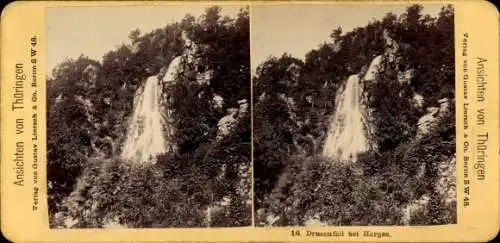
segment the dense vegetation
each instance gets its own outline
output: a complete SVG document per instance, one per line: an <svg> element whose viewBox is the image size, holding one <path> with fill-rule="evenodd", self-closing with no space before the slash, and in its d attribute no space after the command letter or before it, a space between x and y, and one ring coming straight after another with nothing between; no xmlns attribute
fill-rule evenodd
<svg viewBox="0 0 500 243"><path fill-rule="evenodd" d="M273 56L259 66L254 81L254 139L255 207L258 225L302 225L313 219L329 225L412 224L443 224L456 222L455 202L446 201L445 196L434 191L444 190L440 187L447 169L454 170L455 137L454 112L454 12L452 6L443 7L438 17L422 15L422 5L412 5L399 17L390 12L381 20L374 21L344 34L341 28L334 29L331 35L332 39L307 54L304 61L285 54L278 58ZM369 110L371 133L369 137L374 146L368 152L359 154L356 163L340 163L334 158L325 158L320 155L329 124L329 119L336 106L334 96L350 74L360 73L362 77L375 55L396 55L397 62L384 57L374 81L363 83L364 103ZM444 112L437 125L422 136L417 136L419 118L426 114L427 107L439 107L445 97L449 102L448 112ZM415 200L431 197L426 206L416 209L409 217L403 213ZM406 82L398 81L398 73L410 70L415 74ZM413 98L416 93L425 98L422 105L415 105ZM388 45L388 39L392 40L400 47L395 51ZM446 190L453 191L454 187L450 181Z"/></svg>
<svg viewBox="0 0 500 243"><path fill-rule="evenodd" d="M101 227L110 222L131 227L184 227L249 225L251 221L250 191L250 112L240 118L230 134L220 139L216 139L218 121L224 116L227 108L238 107L238 100L250 100L249 33L248 9L241 9L237 17L220 16L221 7L214 6L206 9L205 13L198 18L188 14L180 23L174 23L146 34L134 29L130 34L130 43L105 54L101 63L81 55L77 60L67 60L56 67L47 82L48 108L48 158L49 206L51 226L59 227L69 220L77 222L74 227ZM162 109L172 110L175 135L170 141L178 146L177 151L157 157L157 164L136 164L123 162L119 155L133 107L136 90L143 84L147 77L161 73L172 60L183 53L186 47L181 36L183 32L200 47L194 55L200 60L195 68L184 62L176 83L168 95L171 102ZM224 198L230 198L228 205L214 212L207 223L206 209ZM208 84L198 84L195 79L196 73L213 69L213 75ZM215 108L212 101L214 93L224 97L224 107Z"/></svg>

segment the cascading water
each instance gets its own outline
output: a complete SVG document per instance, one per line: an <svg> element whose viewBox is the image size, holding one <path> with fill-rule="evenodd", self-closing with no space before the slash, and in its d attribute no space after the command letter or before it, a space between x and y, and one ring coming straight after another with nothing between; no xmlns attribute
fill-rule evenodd
<svg viewBox="0 0 500 243"><path fill-rule="evenodd" d="M349 161L354 162L357 158L357 154L366 151L371 147L367 135L370 129L369 125L365 118L369 113L361 101L363 96L360 81L360 74L354 74L349 76L344 88L341 92L338 92L335 101L336 109L331 120L329 131L324 143L323 155L327 157L336 158L342 161ZM374 81L376 76L379 71L383 56L378 54L371 62L363 78L364 81Z"/></svg>
<svg viewBox="0 0 500 243"><path fill-rule="evenodd" d="M361 89L358 74L349 76L344 88L341 93L336 96L336 109L331 122L329 132L324 145L323 155L328 157L337 158L343 161L355 161L356 159L357 153L367 151L369 147L368 140L364 131L363 112L360 100L361 96Z"/></svg>
<svg viewBox="0 0 500 243"><path fill-rule="evenodd" d="M182 60L188 60L192 59L196 44L191 41L184 31L181 36L185 43L185 49L183 54L174 58L170 63L165 71L160 81L157 77L157 75L149 77L146 81L143 89L138 89L136 95L134 102L134 110L128 130L127 136L122 151L121 155L123 159L143 163L148 162L155 163L156 156L167 152L171 150L175 147L168 139L172 134L173 129L169 127L170 121L168 120L171 115L171 111L162 108L162 100L169 102L168 96L162 97L162 87L169 87L175 83L182 64Z"/></svg>
<svg viewBox="0 0 500 243"><path fill-rule="evenodd" d="M141 94L139 88L134 105L134 111L123 148L122 153L122 158L136 162L143 163L150 161L154 164L156 156L167 152L167 142L163 135L163 129L162 129L164 122L160 111L161 95L161 87L157 78L157 76L152 76L147 79Z"/></svg>

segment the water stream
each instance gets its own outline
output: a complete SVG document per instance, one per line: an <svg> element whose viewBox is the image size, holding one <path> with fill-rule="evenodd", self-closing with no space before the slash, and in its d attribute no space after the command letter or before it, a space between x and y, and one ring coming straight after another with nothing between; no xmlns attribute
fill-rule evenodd
<svg viewBox="0 0 500 243"><path fill-rule="evenodd" d="M360 103L361 89L358 74L350 75L343 90L336 96L336 109L332 118L329 131L324 146L323 155L328 157L337 158L343 161L355 161L356 159L357 153L367 151L369 147L368 140L364 131L363 114L362 107Z"/></svg>
<svg viewBox="0 0 500 243"><path fill-rule="evenodd" d="M161 113L161 87L157 76L151 76L146 81L142 90L138 88L133 113L121 155L123 159L141 163L150 162L155 163L156 156L167 152L167 142L163 134L163 125L165 124Z"/></svg>

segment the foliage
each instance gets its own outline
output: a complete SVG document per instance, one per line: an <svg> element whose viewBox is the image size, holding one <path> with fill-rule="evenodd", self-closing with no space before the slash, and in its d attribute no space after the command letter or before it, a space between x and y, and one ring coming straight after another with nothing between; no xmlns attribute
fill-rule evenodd
<svg viewBox="0 0 500 243"><path fill-rule="evenodd" d="M333 29L331 36L332 41L324 43L307 54L304 62L288 55L279 58L271 57L258 67L254 83L254 161L257 222L263 226L270 217L278 219L273 225L304 225L309 219L318 218L324 223L335 225L396 225L406 223L403 209L413 202L425 196L431 195L429 204L412 215L410 224L440 224L456 222L456 204L445 204L441 195L436 194L437 183L441 176L438 167L455 167L450 161L455 156L454 97L454 77L453 10L452 6L443 7L437 18L422 15L422 5L411 5L400 17L390 12L381 20L375 20L362 27L344 33L340 27ZM365 153L359 154L356 163L342 163L332 158L325 158L318 155L330 123L328 119L335 109L335 95L349 75L357 73L363 75L373 58L378 55L385 55L374 81L362 80L364 104L367 108L371 130L370 139L375 146ZM424 114L425 108L439 106L438 100L448 97L450 104L449 111L440 118L437 126L424 136L417 138L418 120ZM415 75L407 82L400 82L397 74L407 70L414 70ZM420 94L426 99L423 107L416 106L413 100L415 94ZM287 68L295 62L300 70L295 78L291 78L292 71ZM396 50L387 44L386 37L393 40L400 46ZM395 55L397 61L386 58L390 54Z"/></svg>
<svg viewBox="0 0 500 243"><path fill-rule="evenodd" d="M412 215L411 224L444 224L456 222L456 206L446 205L436 191L435 182L439 177L437 169L440 163L444 163L453 157L455 149L455 139L449 136L453 131L452 117L449 116L444 124L418 142L410 142L400 146L394 151L377 154L373 152L359 155L357 163L342 163L328 158L297 155L289 157L286 168L279 176L278 182L266 200L259 205L266 210L266 215L276 215L281 217L274 225L304 225L308 219L316 215L322 221L330 225L402 225L402 209L409 203L426 195L432 195L429 205ZM266 218L261 218L257 223L264 224Z"/></svg>
<svg viewBox="0 0 500 243"><path fill-rule="evenodd" d="M57 67L48 81L48 159L49 205L51 216L51 226L62 226L65 219L75 219L79 222L73 227L102 227L111 221L118 220L119 224L131 227L189 227L214 226L242 226L250 224L251 218L247 203L250 195L250 112L240 118L236 127L224 139L216 139L218 121L225 115L223 109L238 106L238 101L243 99L250 100L248 9L242 9L236 18L220 16L220 7L214 6L207 9L199 19L187 14L182 21L143 34L137 29L130 32L130 44L126 44L105 54L101 63L82 56L76 60L68 60ZM157 164L136 164L121 160L119 155L133 107L136 92L147 78L161 73L172 60L183 53L187 47L182 38L183 30L200 48L193 54L199 60L194 67L187 63L182 63L181 71L173 88L167 91L170 103L163 107L165 113L172 112L174 136L171 141L179 148L174 152L157 157ZM202 72L213 69L214 74L209 84L201 85L190 77L189 72ZM206 209L225 197L231 198L230 204L213 213L212 222L207 222ZM225 105L222 110L214 108L211 100L215 93L224 97Z"/></svg>

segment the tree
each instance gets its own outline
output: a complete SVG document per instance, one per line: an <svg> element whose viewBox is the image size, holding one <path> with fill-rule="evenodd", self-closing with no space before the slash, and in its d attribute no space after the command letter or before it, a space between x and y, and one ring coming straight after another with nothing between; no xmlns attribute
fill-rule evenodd
<svg viewBox="0 0 500 243"><path fill-rule="evenodd" d="M141 34L141 32L139 28L136 29L130 32L129 36L128 37L131 41L132 43L136 43L138 41Z"/></svg>
<svg viewBox="0 0 500 243"><path fill-rule="evenodd" d="M334 43L338 43L342 34L342 28L339 26L338 28L333 30L331 35L329 36L333 39Z"/></svg>

